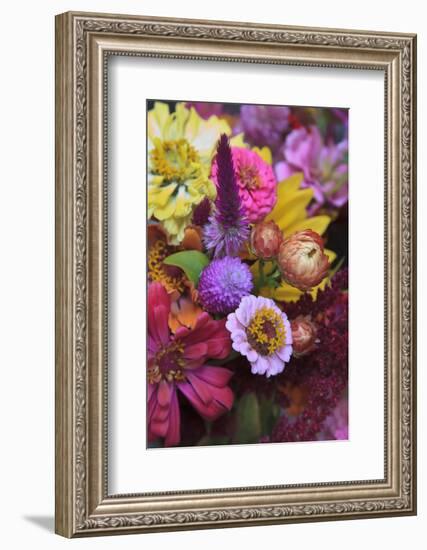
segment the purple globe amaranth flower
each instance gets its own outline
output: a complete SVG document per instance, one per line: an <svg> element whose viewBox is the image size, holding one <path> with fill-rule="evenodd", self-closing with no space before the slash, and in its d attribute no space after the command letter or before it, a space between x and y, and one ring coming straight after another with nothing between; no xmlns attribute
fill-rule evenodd
<svg viewBox="0 0 427 550"><path fill-rule="evenodd" d="M207 251L212 253L215 259L227 256L236 256L249 237L250 231L244 208L239 193L231 149L226 135L222 134L219 141L215 158L217 194L215 202L215 210L209 218L209 222L204 227L204 241Z"/></svg>
<svg viewBox="0 0 427 550"><path fill-rule="evenodd" d="M232 258L227 256L221 259L214 260L202 271L198 286L199 300L204 309L213 314L227 314L236 309L243 297L249 295L253 287L252 275L249 267L238 258Z"/></svg>
<svg viewBox="0 0 427 550"><path fill-rule="evenodd" d="M283 180L297 172L303 172L304 176L302 187L311 187L314 192L314 204L309 211L312 215L323 205L338 208L344 205L348 200L348 143L347 138L337 144L331 142L325 143L319 130L316 126L296 128L288 135L283 148L284 161L278 162L275 166L276 175L279 181Z"/></svg>
<svg viewBox="0 0 427 550"><path fill-rule="evenodd" d="M242 105L240 111L240 123L236 131L244 133L245 141L254 146L262 147L266 146L269 147L272 153L275 158L279 155L281 146L283 143L284 136L289 127L289 119L290 111L289 107L283 106L253 105Z"/></svg>

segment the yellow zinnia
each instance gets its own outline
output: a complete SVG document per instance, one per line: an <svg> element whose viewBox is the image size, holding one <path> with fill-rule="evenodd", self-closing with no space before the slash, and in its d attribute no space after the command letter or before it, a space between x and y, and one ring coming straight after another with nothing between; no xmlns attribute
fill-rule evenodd
<svg viewBox="0 0 427 550"><path fill-rule="evenodd" d="M178 245L184 237L185 228L190 224L194 208L206 197L212 200L216 197L216 187L209 177L212 159L217 141L222 133L229 135L231 131L227 122L212 115L208 120L202 119L193 108L188 109L181 103L177 103L174 113L170 113L167 103L156 102L154 108L148 114L148 218L154 217L163 225L169 236L170 244Z"/></svg>
<svg viewBox="0 0 427 550"><path fill-rule="evenodd" d="M331 218L325 214L307 218L307 207L313 197L313 192L312 188L300 189L303 178L303 173L297 173L279 183L277 187L277 201L273 210L266 216L265 221L274 221L282 231L285 237L289 236L298 231L310 229L322 235L330 224ZM277 288L263 287L258 291L260 295L282 301L291 302L296 301L302 296L303 292L283 281ZM265 275L270 275L276 267L272 262L265 262L263 269ZM256 281L259 276L260 263L256 260L251 269ZM318 289L323 289L328 281L327 276L320 284L311 291L312 296L316 297ZM324 249L331 263L335 260L336 254L332 251Z"/></svg>

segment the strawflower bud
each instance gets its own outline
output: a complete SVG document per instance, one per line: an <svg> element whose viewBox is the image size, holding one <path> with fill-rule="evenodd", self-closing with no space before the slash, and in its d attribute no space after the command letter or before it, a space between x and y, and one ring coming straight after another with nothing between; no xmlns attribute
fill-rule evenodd
<svg viewBox="0 0 427 550"><path fill-rule="evenodd" d="M296 357L300 357L306 355L314 349L316 342L317 330L316 326L309 316L300 315L291 321L291 325L293 344L293 352Z"/></svg>
<svg viewBox="0 0 427 550"><path fill-rule="evenodd" d="M251 233L251 239L250 241L252 250L257 257L267 260L277 256L283 237L282 232L274 221L260 222L254 226Z"/></svg>
<svg viewBox="0 0 427 550"><path fill-rule="evenodd" d="M303 291L307 291L318 285L324 278L327 274L330 266L328 258L324 252L324 245L323 240L320 235L309 229L297 232L284 240L281 245L278 256L278 264L283 279L293 286Z"/></svg>

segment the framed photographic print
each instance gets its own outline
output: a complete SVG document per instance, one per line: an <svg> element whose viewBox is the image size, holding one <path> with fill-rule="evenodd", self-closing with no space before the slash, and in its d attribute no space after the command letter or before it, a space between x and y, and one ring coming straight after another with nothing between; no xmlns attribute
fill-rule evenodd
<svg viewBox="0 0 427 550"><path fill-rule="evenodd" d="M67 12L56 17L56 532L67 537L416 514L415 333L415 177L416 39L415 35Z"/></svg>

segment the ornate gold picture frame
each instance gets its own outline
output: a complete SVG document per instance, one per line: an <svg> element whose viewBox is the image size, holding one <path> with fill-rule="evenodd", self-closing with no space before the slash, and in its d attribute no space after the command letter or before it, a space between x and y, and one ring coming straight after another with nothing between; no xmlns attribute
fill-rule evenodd
<svg viewBox="0 0 427 550"><path fill-rule="evenodd" d="M69 12L56 17L56 511L56 533L68 537L344 519L406 515L416 514L416 213L416 36L410 34L304 28L212 21L201 21ZM384 75L385 266L385 339L384 478L358 481L315 483L118 495L108 492L107 305L107 225L106 218L108 57L131 56L252 64L254 72L260 64L381 71Z"/></svg>

